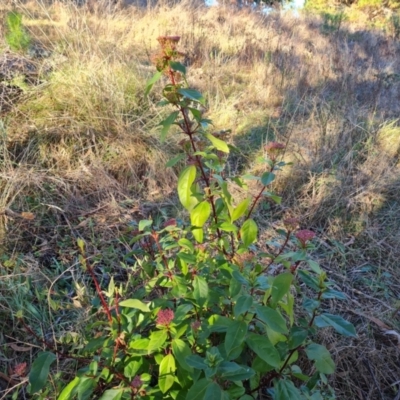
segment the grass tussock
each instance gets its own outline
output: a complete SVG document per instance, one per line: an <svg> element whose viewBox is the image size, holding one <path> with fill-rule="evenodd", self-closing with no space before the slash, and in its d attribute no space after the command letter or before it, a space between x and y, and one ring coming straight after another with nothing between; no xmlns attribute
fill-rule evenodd
<svg viewBox="0 0 400 400"><path fill-rule="evenodd" d="M27 308L38 331L60 338L69 333L72 341L84 319L89 285L77 268L75 238L81 235L91 240L93 255L102 257L102 275L120 270L121 254L127 251L118 239L131 219L152 214L161 219L174 212L174 198L170 198L177 178L174 171L163 166L176 152L180 138L170 135L164 145L159 142L159 124L166 111L155 106L159 98L156 90L148 100L143 95L146 80L154 71L149 62L160 35L179 34L191 83L206 96L208 108L205 112L214 122L216 130L232 128L232 142L239 150L229 164L234 171L257 170L256 159L266 141L275 140L287 143L286 158L295 164L279 181L276 188L284 196L284 207L275 208L266 204L258 211L260 220L284 215L301 216L303 226L317 230L320 238L320 261L350 298L341 311L352 319L358 328L359 336L355 342L336 342L336 336L325 336L339 366L333 381L340 399L393 399L398 391L398 346L372 318L376 318L393 330L400 328L397 303L399 293L398 267L400 234L399 204L400 180L400 130L399 126L400 44L395 37L343 21L337 31L326 33L323 19L310 15L258 15L249 11L218 7L207 8L184 2L171 6L106 10L100 6L78 7L72 3L54 2L49 5L37 0L2 5L0 30L5 33L4 16L14 8L23 14L23 23L36 45L48 50L48 56L36 59L37 77L35 84L27 83L20 76L5 84L17 85L23 92L11 109L1 108L0 235L1 240L0 310L12 335L1 334L4 343L26 340L26 333L13 315L20 309ZM35 220L13 216L8 211L34 213ZM9 348L4 350L7 359L26 357ZM0 50L7 52L6 35L0 34ZM76 326L70 325L71 315L82 318ZM1 372L11 366L0 358ZM49 293L63 293L57 303Z"/></svg>

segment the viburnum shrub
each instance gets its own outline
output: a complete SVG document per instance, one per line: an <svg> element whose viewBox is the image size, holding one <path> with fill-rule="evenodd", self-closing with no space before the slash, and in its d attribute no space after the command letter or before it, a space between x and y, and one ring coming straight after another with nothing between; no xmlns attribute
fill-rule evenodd
<svg viewBox="0 0 400 400"><path fill-rule="evenodd" d="M335 372L335 366L328 349L314 341L317 330L328 326L345 336L356 336L353 325L339 316L323 312L326 299L346 299L343 294L335 290L322 269L308 254L313 250L314 231L299 229L299 221L294 218L284 219L273 240L257 245L258 225L253 216L258 203L268 201L280 203L281 199L269 189L275 176L285 165L282 156L286 146L273 141L266 146L263 159L265 171L261 176L229 176L226 166L228 154L236 149L225 141L226 132L211 133L211 121L203 117L201 109L205 104L204 96L188 86L185 66L178 60L183 56L177 49L179 37L167 36L158 38L162 50L153 58L158 72L147 83L147 95L155 82L161 78L168 82L163 88L161 105L174 109L162 123L161 136L163 141L173 124L180 130L182 153L167 163L171 167L186 158L187 165L180 173L177 186L179 200L189 216L186 220L171 219L158 226L152 219L138 222L131 244L136 262L133 266L133 284L121 284L118 288L112 279L107 291L101 289L91 265L86 257L84 241L79 241L81 266L92 276L96 288L98 308L103 310L102 318L94 307L93 320L87 327L83 345L66 354L51 350L41 353L30 370L30 393L43 390L51 362L60 357L70 357L77 361L77 374L58 394L58 399L186 399L191 400L271 398L277 400L335 398L326 376ZM250 179L257 182L256 194L252 194L246 183Z"/></svg>

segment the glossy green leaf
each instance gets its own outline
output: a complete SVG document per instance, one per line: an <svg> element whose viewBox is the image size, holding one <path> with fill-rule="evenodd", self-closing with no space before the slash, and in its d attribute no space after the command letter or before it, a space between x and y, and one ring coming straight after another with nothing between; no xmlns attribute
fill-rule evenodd
<svg viewBox="0 0 400 400"><path fill-rule="evenodd" d="M174 111L164 120L159 124L163 126L163 127L161 131L160 139L162 144L165 140L166 136L168 133L171 126L175 121L179 113L179 111Z"/></svg>
<svg viewBox="0 0 400 400"><path fill-rule="evenodd" d="M307 357L315 362L315 366L318 371L325 374L331 374L335 372L335 365L333 360L328 350L324 346L317 344L313 343L306 347L305 352L306 350Z"/></svg>
<svg viewBox="0 0 400 400"><path fill-rule="evenodd" d="M269 185L271 183L275 180L275 174L271 172L265 172L261 177L261 183L265 186Z"/></svg>
<svg viewBox="0 0 400 400"><path fill-rule="evenodd" d="M324 292L321 297L323 299L333 299L346 300L348 299L346 295L342 292L336 290L330 289L329 289L325 291Z"/></svg>
<svg viewBox="0 0 400 400"><path fill-rule="evenodd" d="M170 61L169 64L172 70L180 72L185 75L186 73L186 68L182 63L175 61Z"/></svg>
<svg viewBox="0 0 400 400"><path fill-rule="evenodd" d="M127 361L124 368L124 376L128 378L129 379L131 379L136 375L143 363L143 361L141 357L132 357L127 360Z"/></svg>
<svg viewBox="0 0 400 400"><path fill-rule="evenodd" d="M180 339L174 339L172 343L172 351L180 367L191 373L193 372L193 368L189 366L186 360L186 358L193 354L192 353L189 347L186 342Z"/></svg>
<svg viewBox="0 0 400 400"><path fill-rule="evenodd" d="M271 305L274 306L289 292L293 279L293 275L291 273L287 272L288 273L283 273L275 277L272 284L271 293Z"/></svg>
<svg viewBox="0 0 400 400"><path fill-rule="evenodd" d="M153 331L150 335L150 340L148 346L148 354L151 354L152 352L160 350L162 348L168 337L167 333L164 329L159 331Z"/></svg>
<svg viewBox="0 0 400 400"><path fill-rule="evenodd" d="M229 400L229 395L223 391L221 387L215 382L211 382L208 386L204 396L204 399L211 400Z"/></svg>
<svg viewBox="0 0 400 400"><path fill-rule="evenodd" d="M242 314L246 313L249 310L253 303L253 299L252 296L248 295L244 295L239 297L236 301L236 303L234 309L234 313L235 317L237 317Z"/></svg>
<svg viewBox="0 0 400 400"><path fill-rule="evenodd" d="M206 364L204 359L198 355L194 354L196 355L190 355L185 358L187 365L193 368L203 370L207 368L207 364Z"/></svg>
<svg viewBox="0 0 400 400"><path fill-rule="evenodd" d="M320 273L321 275L322 271L318 263L313 260L307 260L307 262L309 265L312 271L319 275Z"/></svg>
<svg viewBox="0 0 400 400"><path fill-rule="evenodd" d="M236 221L238 219L243 216L246 212L250 203L250 199L248 198L246 198L246 199L240 202L233 210L231 217L232 222Z"/></svg>
<svg viewBox="0 0 400 400"><path fill-rule="evenodd" d="M162 393L166 393L172 386L174 382L175 378L175 373L176 367L175 360L172 354L167 354L163 359L160 364L159 371L159 377L158 381L160 389L161 389Z"/></svg>
<svg viewBox="0 0 400 400"><path fill-rule="evenodd" d="M144 303L141 301L137 299L129 299L122 301L118 304L123 307L124 307L137 309L143 312L150 312L149 304Z"/></svg>
<svg viewBox="0 0 400 400"><path fill-rule="evenodd" d="M270 365L275 368L279 367L281 361L279 353L276 348L275 348L267 337L255 334L251 334L247 337L246 342L247 344L253 352L257 354L260 358Z"/></svg>
<svg viewBox="0 0 400 400"><path fill-rule="evenodd" d="M232 319L219 315L216 314L211 316L208 320L209 326L209 330L212 332L227 332L228 328L234 324L234 322Z"/></svg>
<svg viewBox="0 0 400 400"><path fill-rule="evenodd" d="M274 395L274 400L302 400L304 399L299 390L294 385L292 381L284 379L279 379L277 384L274 387L275 390Z"/></svg>
<svg viewBox="0 0 400 400"><path fill-rule="evenodd" d="M247 247L251 244L257 239L258 231L258 227L257 225L253 219L249 219L245 221L240 230L240 234L244 245Z"/></svg>
<svg viewBox="0 0 400 400"><path fill-rule="evenodd" d="M242 366L234 362L223 361L219 366L218 371L222 378L227 379L231 381L241 381L249 379L255 374L255 371L251 368L247 366Z"/></svg>
<svg viewBox="0 0 400 400"><path fill-rule="evenodd" d="M287 333L288 331L285 319L282 316L279 311L266 306L262 306L258 305L256 308L257 317L273 330L279 333Z"/></svg>
<svg viewBox="0 0 400 400"><path fill-rule="evenodd" d="M120 400L124 392L124 389L108 389L110 390L106 390L100 398L99 400Z"/></svg>
<svg viewBox="0 0 400 400"><path fill-rule="evenodd" d="M202 228L209 217L211 213L211 207L209 202L208 201L204 201L200 203L190 212L191 222L192 226L194 226L198 228ZM199 243L201 243L203 238L203 230L201 229L194 229L192 232ZM196 236L195 232L201 232L201 235Z"/></svg>
<svg viewBox="0 0 400 400"><path fill-rule="evenodd" d="M82 377L79 382L77 386L77 396L78 400L89 400L92 396L94 390L96 386L96 380L90 377Z"/></svg>
<svg viewBox="0 0 400 400"><path fill-rule="evenodd" d="M182 153L169 160L165 165L167 167L172 167L182 160L186 158L186 154Z"/></svg>
<svg viewBox="0 0 400 400"><path fill-rule="evenodd" d="M204 105L205 104L205 100L201 93L196 90L187 88L180 88L179 90L178 88L178 93L189 99Z"/></svg>
<svg viewBox="0 0 400 400"><path fill-rule="evenodd" d="M140 338L142 339L138 339L131 342L130 343L129 347L132 349L137 350L147 350L149 345L149 339L145 338Z"/></svg>
<svg viewBox="0 0 400 400"><path fill-rule="evenodd" d="M38 392L44 387L47 382L47 380L51 364L57 359L54 353L48 352L43 352L39 354L39 355L32 364L31 369L29 376L30 390L30 395Z"/></svg>
<svg viewBox="0 0 400 400"><path fill-rule="evenodd" d="M319 284L318 280L311 276L309 272L300 269L299 271L298 269L298 274L302 281L308 286L313 289L317 291L319 291Z"/></svg>
<svg viewBox="0 0 400 400"><path fill-rule="evenodd" d="M229 357L230 352L244 343L244 339L247 333L247 328L248 330L247 324L243 321L235 320L227 330L225 338L225 349L228 356Z"/></svg>
<svg viewBox="0 0 400 400"><path fill-rule="evenodd" d="M219 226L222 231L229 232L236 232L238 231L238 227L235 225L228 222L224 222Z"/></svg>
<svg viewBox="0 0 400 400"><path fill-rule="evenodd" d="M320 315L317 318L322 320L327 324L332 327L340 334L346 336L352 337L356 337L357 336L354 325L348 321L347 321L340 316L327 313L325 313Z"/></svg>
<svg viewBox="0 0 400 400"><path fill-rule="evenodd" d="M181 238L180 240L179 238L178 244L182 247L183 247L188 250L192 253L194 252L194 247L193 243L189 240L185 238Z"/></svg>
<svg viewBox="0 0 400 400"><path fill-rule="evenodd" d="M297 327L293 327L290 332L289 338L288 341L289 348L290 350L294 349L303 344L306 339L308 335L308 330L304 328Z"/></svg>
<svg viewBox="0 0 400 400"><path fill-rule="evenodd" d="M219 139L212 135L206 133L205 136L211 141L213 145L216 149L221 151L225 153L229 153L229 148L226 142L220 139Z"/></svg>
<svg viewBox="0 0 400 400"><path fill-rule="evenodd" d="M79 377L75 377L61 392L57 399L58 400L68 400L72 399L76 390L75 389L78 384L80 379Z"/></svg>
<svg viewBox="0 0 400 400"><path fill-rule="evenodd" d="M203 378L194 383L194 384L190 389L188 393L187 392L186 400L202 400L206 398L205 396L208 386L212 384L212 382L205 378Z"/></svg>
<svg viewBox="0 0 400 400"><path fill-rule="evenodd" d="M193 283L193 295L199 307L202 307L207 303L209 294L209 290L207 282L204 278L199 276L195 276Z"/></svg>
<svg viewBox="0 0 400 400"><path fill-rule="evenodd" d="M183 170L180 175L178 181L178 195L182 205L189 211L191 211L197 203L197 201L192 195L191 187L194 182L196 178L196 168L194 165L190 165Z"/></svg>
<svg viewBox="0 0 400 400"><path fill-rule="evenodd" d="M159 71L152 76L146 83L145 96L147 96L151 90L153 86L161 77L163 72Z"/></svg>

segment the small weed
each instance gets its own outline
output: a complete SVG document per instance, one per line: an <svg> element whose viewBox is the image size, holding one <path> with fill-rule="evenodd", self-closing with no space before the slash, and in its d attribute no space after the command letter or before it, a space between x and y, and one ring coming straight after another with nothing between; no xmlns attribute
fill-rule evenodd
<svg viewBox="0 0 400 400"><path fill-rule="evenodd" d="M31 38L23 26L22 21L22 14L14 11L8 13L6 17L6 23L8 31L6 35L6 40L11 49L15 51L23 51L27 50L31 42Z"/></svg>

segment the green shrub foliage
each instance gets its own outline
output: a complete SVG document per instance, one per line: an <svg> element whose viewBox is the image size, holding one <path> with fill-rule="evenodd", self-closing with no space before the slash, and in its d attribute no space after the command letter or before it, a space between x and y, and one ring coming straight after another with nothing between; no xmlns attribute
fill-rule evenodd
<svg viewBox="0 0 400 400"><path fill-rule="evenodd" d="M226 165L229 154L237 149L226 141L226 132L212 133L210 120L203 117L202 108L207 101L200 93L187 85L185 66L179 62L182 55L177 49L179 37L159 37L161 51L153 58L158 72L147 83L147 95L158 80L168 81L162 91L163 99L159 104L172 110L161 124L161 136L164 141L172 126L180 132L182 153L167 163L170 167L185 159L187 164L180 172L177 189L180 202L189 217L183 220L171 219L158 226L153 220L143 220L138 223L131 242L136 263L133 267L133 285L116 285L112 279L107 291L101 289L85 252L85 243L79 239L80 263L94 281L97 296L92 303L104 311L99 318L99 312L87 327L84 343L71 351L70 355L49 350L40 354L32 366L30 376L30 393L40 393L45 390L50 364L60 357L69 357L77 361L77 373L58 394L58 399L186 399L190 400L233 399L250 400L265 395L277 400L335 398L326 376L335 372L335 364L328 350L314 341L318 328L332 327L339 335L356 336L353 325L341 317L322 311L326 299L346 299L343 294L335 290L321 267L308 255L313 248L314 232L299 228L299 220L287 217L276 231L276 237L262 245L264 252L258 244L259 228L253 213L260 202L281 203L281 198L270 189L277 174L286 165L282 158L286 146L276 142L267 144L262 161L265 171L261 176L229 176ZM255 194L247 188L250 179L259 185Z"/></svg>

